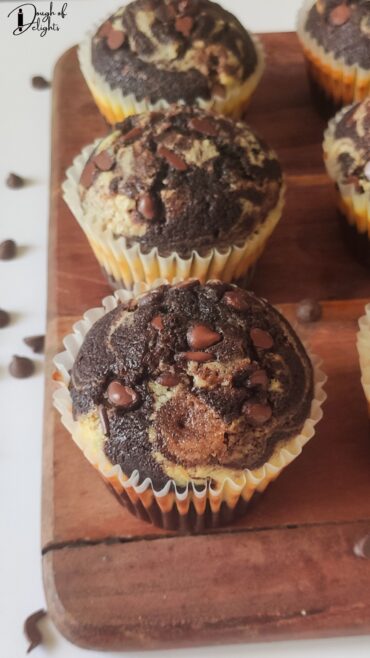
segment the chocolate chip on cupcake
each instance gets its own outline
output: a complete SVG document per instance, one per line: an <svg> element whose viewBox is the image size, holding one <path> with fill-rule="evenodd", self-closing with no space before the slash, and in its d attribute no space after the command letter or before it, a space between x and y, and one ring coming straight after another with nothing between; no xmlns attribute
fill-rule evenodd
<svg viewBox="0 0 370 658"><path fill-rule="evenodd" d="M131 288L135 281L153 282L161 275L172 281L175 277L220 278L236 281L248 272L260 254L280 218L283 204L283 185L281 168L274 152L243 123L192 108L188 109L174 107L167 111L139 115L126 119L112 134L90 149L88 160L85 155L76 162L65 188L65 198L81 224L101 265L120 287ZM76 190L76 177L80 184Z"/></svg>
<svg viewBox="0 0 370 658"><path fill-rule="evenodd" d="M365 265L370 266L370 98L362 102L355 104L340 111L330 123L326 132L323 145L325 162L329 175L335 183L337 192L338 204L347 242L355 256Z"/></svg>
<svg viewBox="0 0 370 658"><path fill-rule="evenodd" d="M174 502L171 486L187 491L187 508L193 500L197 516L205 522L205 509L211 499L226 504L230 512L240 513L256 488L262 489L299 453L302 446L312 435L312 426L320 417L317 406L311 406L315 395L319 407L323 399L315 384L312 364L298 337L283 316L265 301L237 287L214 281L202 286L197 280L172 286L164 285L128 303L121 303L95 323L87 334L73 363L69 386L74 418L72 434L84 452L105 477L110 472L110 480L124 503L131 486L142 486L141 504L169 510ZM210 498L196 499L188 487L195 483ZM175 502L178 528L181 504ZM151 492L142 484L145 480Z"/></svg>
<svg viewBox="0 0 370 658"><path fill-rule="evenodd" d="M306 0L299 15L298 32L307 62L309 75L313 85L315 97L319 99L322 109L331 113L343 105L364 99L370 92L370 6L368 0Z"/></svg>
<svg viewBox="0 0 370 658"><path fill-rule="evenodd" d="M87 39L80 47L79 54L81 68L99 109L111 124L123 119L129 115L152 109L162 109L173 103L192 105L234 116L240 116L261 77L264 68L262 48L257 40L249 34L235 17L217 4L206 0L137 0L121 8L99 27L95 34Z"/></svg>

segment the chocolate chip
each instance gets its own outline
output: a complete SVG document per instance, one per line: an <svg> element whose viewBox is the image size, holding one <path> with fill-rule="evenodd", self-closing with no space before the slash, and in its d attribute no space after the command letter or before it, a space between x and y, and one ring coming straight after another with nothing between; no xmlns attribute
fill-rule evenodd
<svg viewBox="0 0 370 658"><path fill-rule="evenodd" d="M96 166L101 171L108 171L113 168L114 161L112 157L107 150L104 150L93 157L93 161Z"/></svg>
<svg viewBox="0 0 370 658"><path fill-rule="evenodd" d="M47 613L43 608L31 614L25 621L24 624L24 632L30 644L28 645L27 653L29 653L35 648L41 644L43 639L40 631L38 627L38 623Z"/></svg>
<svg viewBox="0 0 370 658"><path fill-rule="evenodd" d="M221 340L222 336L205 325L199 324L200 325L195 325L190 328L187 333L187 340L190 347L196 350L201 350L211 346L217 343Z"/></svg>
<svg viewBox="0 0 370 658"><path fill-rule="evenodd" d="M107 391L109 401L115 406L122 408L129 408L133 406L138 400L138 395L135 390L128 386L125 386L118 381L114 381L109 384Z"/></svg>
<svg viewBox="0 0 370 658"><path fill-rule="evenodd" d="M346 4L342 3L331 10L329 17L329 22L334 26L341 26L345 24L349 19L351 15L351 11L350 7Z"/></svg>
<svg viewBox="0 0 370 658"><path fill-rule="evenodd" d="M182 281L181 281L177 283L172 286L173 289L181 289L179 290L185 289L189 289L193 288L199 284L199 279L193 278Z"/></svg>
<svg viewBox="0 0 370 658"><path fill-rule="evenodd" d="M12 189L17 189L22 188L25 184L25 180L20 176L14 173L10 173L7 177L6 182L7 187L11 188Z"/></svg>
<svg viewBox="0 0 370 658"><path fill-rule="evenodd" d="M151 321L151 325L158 331L162 331L164 327L163 322L161 315L156 315Z"/></svg>
<svg viewBox="0 0 370 658"><path fill-rule="evenodd" d="M156 207L155 200L153 196L149 193L145 193L140 196L138 201L137 208L140 213L144 218L148 220L152 220L155 216L156 212L155 213Z"/></svg>
<svg viewBox="0 0 370 658"><path fill-rule="evenodd" d="M7 326L10 322L10 317L9 313L2 309L0 309L0 328L3 328Z"/></svg>
<svg viewBox="0 0 370 658"><path fill-rule="evenodd" d="M28 358L14 355L10 363L9 368L9 372L13 377L21 379L30 377L34 372L35 367L33 361Z"/></svg>
<svg viewBox="0 0 370 658"><path fill-rule="evenodd" d="M243 411L247 417L249 423L255 426L259 426L264 424L271 418L272 412L271 407L267 404L263 404L256 402L250 401L243 404Z"/></svg>
<svg viewBox="0 0 370 658"><path fill-rule="evenodd" d="M102 24L97 33L98 36L102 38L107 37L108 37L112 29L112 24L109 20Z"/></svg>
<svg viewBox="0 0 370 658"><path fill-rule="evenodd" d="M242 291L232 290L233 291L228 291L223 295L222 300L229 306L235 309L235 310L244 311L248 309L249 305L244 293Z"/></svg>
<svg viewBox="0 0 370 658"><path fill-rule="evenodd" d="M226 89L222 84L218 83L217 83L213 86L212 90L212 94L217 97L221 98L225 98L226 96Z"/></svg>
<svg viewBox="0 0 370 658"><path fill-rule="evenodd" d="M38 75L37 76L33 76L31 80L32 87L35 89L42 90L49 88L50 88L51 84L47 79L42 76Z"/></svg>
<svg viewBox="0 0 370 658"><path fill-rule="evenodd" d="M215 127L208 119L193 117L189 122L190 129L195 130L203 134L210 136L217 136L217 131Z"/></svg>
<svg viewBox="0 0 370 658"><path fill-rule="evenodd" d="M253 343L256 348L263 349L270 349L274 344L272 336L266 331L259 328L252 328L250 332L250 336Z"/></svg>
<svg viewBox="0 0 370 658"><path fill-rule="evenodd" d="M370 559L370 533L362 538L355 544L353 549L356 556L361 558Z"/></svg>
<svg viewBox="0 0 370 658"><path fill-rule="evenodd" d="M369 180L370 182L370 161L368 161L365 165L364 170L364 174L368 181Z"/></svg>
<svg viewBox="0 0 370 658"><path fill-rule="evenodd" d="M89 160L85 166L83 170L82 174L80 178L80 183L84 188L88 189L93 183L97 170L93 160Z"/></svg>
<svg viewBox="0 0 370 658"><path fill-rule="evenodd" d="M190 16L181 16L176 19L175 24L175 29L186 37L189 37L194 24L193 18Z"/></svg>
<svg viewBox="0 0 370 658"><path fill-rule="evenodd" d="M157 379L156 381L161 385L170 388L177 386L180 382L180 377L174 374L170 373L162 373Z"/></svg>
<svg viewBox="0 0 370 658"><path fill-rule="evenodd" d="M260 386L263 390L267 390L267 389L269 385L269 380L266 373L264 369L259 369L252 373L249 377L247 382L247 386L250 387Z"/></svg>
<svg viewBox="0 0 370 658"><path fill-rule="evenodd" d="M126 37L125 33L119 30L114 30L116 29L112 28L109 33L107 39L107 44L109 49L115 51L113 50L118 50L125 42L126 41Z"/></svg>
<svg viewBox="0 0 370 658"><path fill-rule="evenodd" d="M22 340L27 346L31 348L34 353L43 353L44 351L45 336L43 335L36 335L32 336L26 337Z"/></svg>
<svg viewBox="0 0 370 658"><path fill-rule="evenodd" d="M174 152L164 146L160 146L157 151L157 154L162 157L172 166L179 171L183 171L187 170L188 166L184 160Z"/></svg>
<svg viewBox="0 0 370 658"><path fill-rule="evenodd" d="M155 289L143 295L137 300L139 308L140 307L145 306L152 303L153 301L157 301L158 302L162 299L163 295L163 291L159 289Z"/></svg>
<svg viewBox="0 0 370 658"><path fill-rule="evenodd" d="M109 421L107 411L104 405L102 404L101 404L98 409L99 417L101 425L103 432L104 435L108 437L109 435Z"/></svg>
<svg viewBox="0 0 370 658"><path fill-rule="evenodd" d="M14 240L9 239L0 243L0 260L10 260L14 258L16 254L16 244Z"/></svg>
<svg viewBox="0 0 370 658"><path fill-rule="evenodd" d="M120 143L124 144L141 136L143 132L142 128L138 126L137 126L135 127L134 127L126 133L120 136L119 141Z"/></svg>
<svg viewBox="0 0 370 658"><path fill-rule="evenodd" d="M304 323L308 323L317 321L321 319L322 315L322 310L321 306L319 302L313 299L308 298L303 300L297 305L296 310L296 315L299 320Z"/></svg>
<svg viewBox="0 0 370 658"><path fill-rule="evenodd" d="M183 356L188 360L196 361L199 362L203 362L207 361L214 360L214 355L205 352L201 352L195 351L197 352L187 352L183 353Z"/></svg>

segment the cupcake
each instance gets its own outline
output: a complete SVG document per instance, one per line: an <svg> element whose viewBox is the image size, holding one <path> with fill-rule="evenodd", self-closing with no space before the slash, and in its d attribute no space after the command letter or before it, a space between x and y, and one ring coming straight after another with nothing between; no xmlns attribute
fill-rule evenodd
<svg viewBox="0 0 370 658"><path fill-rule="evenodd" d="M79 59L82 72L99 109L109 123L114 124L131 115L154 109L166 109L170 103L194 106L239 118L263 74L264 60L262 48L258 41L248 33L234 16L215 3L205 0L135 0L116 12L82 43L79 49Z"/></svg>
<svg viewBox="0 0 370 658"><path fill-rule="evenodd" d="M362 100L370 93L370 17L369 2L360 0L307 0L300 11L298 21L298 33L303 49L314 94L323 109L330 110L332 114L343 105Z"/></svg>
<svg viewBox="0 0 370 658"><path fill-rule="evenodd" d="M55 397L55 403L75 442L113 490L119 501L141 518L170 529L199 530L228 522L244 513L249 504L301 451L303 446L314 434L314 425L322 416L321 405L325 397L322 388L325 378L310 358L292 328L280 313L264 300L235 286L214 281L203 284L195 280L171 286L163 284L141 295L121 291L105 301L105 308L89 311L65 342L67 350L54 359L63 382Z"/></svg>
<svg viewBox="0 0 370 658"><path fill-rule="evenodd" d="M365 309L365 315L359 319L359 331L357 335L357 347L359 355L361 375L361 380L368 406L369 416L370 414L370 304L368 304Z"/></svg>
<svg viewBox="0 0 370 658"><path fill-rule="evenodd" d="M196 108L187 109L176 106L166 111L138 115L128 118L109 136L84 150L67 173L68 178L64 187L65 199L82 227L100 264L114 286L129 288L140 281L151 284L160 276L168 279L196 277L204 281L210 278L220 278L226 281L241 279L249 273L281 216L283 201L282 172L276 156L246 125L227 118L208 114Z"/></svg>
<svg viewBox="0 0 370 658"><path fill-rule="evenodd" d="M363 264L370 266L370 118L370 98L362 102L343 109L332 119L325 134L323 147L325 160L328 173L336 185L340 215L345 231L346 239L354 254Z"/></svg>

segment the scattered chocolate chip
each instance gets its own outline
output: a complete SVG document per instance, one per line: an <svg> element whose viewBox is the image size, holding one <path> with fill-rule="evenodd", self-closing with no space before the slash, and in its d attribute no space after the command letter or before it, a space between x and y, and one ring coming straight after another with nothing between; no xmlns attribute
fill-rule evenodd
<svg viewBox="0 0 370 658"><path fill-rule="evenodd" d="M13 377L21 379L30 377L34 372L35 367L33 361L28 358L14 355L10 363L9 368L9 372Z"/></svg>
<svg viewBox="0 0 370 658"><path fill-rule="evenodd" d="M263 404L256 402L248 401L243 406L243 411L246 415L248 420L251 424L255 426L259 426L264 424L271 418L272 412L271 407L267 404Z"/></svg>
<svg viewBox="0 0 370 658"><path fill-rule="evenodd" d="M303 300L297 305L296 310L296 315L299 320L304 323L308 323L317 321L321 319L322 315L322 309L320 303L316 300L308 298Z"/></svg>
<svg viewBox="0 0 370 658"><path fill-rule="evenodd" d="M117 50L125 43L126 39L126 36L124 32L119 30L115 30L113 27L109 32L108 36L107 37L107 44L109 49L115 51L113 50Z"/></svg>
<svg viewBox="0 0 370 658"><path fill-rule="evenodd" d="M129 408L133 406L138 400L138 395L135 390L128 386L125 386L118 381L114 381L109 384L107 391L109 401L115 406L125 408Z"/></svg>
<svg viewBox="0 0 370 658"><path fill-rule="evenodd" d="M211 346L217 343L221 340L222 336L205 325L199 324L200 325L195 325L190 328L187 333L187 339L189 346L195 350L201 350Z"/></svg>
<svg viewBox="0 0 370 658"><path fill-rule="evenodd" d="M217 136L217 131L214 125L208 119L193 117L189 122L190 129L195 130L203 134L210 136Z"/></svg>
<svg viewBox="0 0 370 658"><path fill-rule="evenodd" d="M36 335L32 336L26 337L22 340L27 346L31 348L34 353L43 353L44 351L45 336L43 335Z"/></svg>
<svg viewBox="0 0 370 658"><path fill-rule="evenodd" d="M104 435L108 437L109 435L109 421L107 411L104 405L101 404L98 409L100 422L102 427L103 433Z"/></svg>
<svg viewBox="0 0 370 658"><path fill-rule="evenodd" d="M222 300L229 306L236 310L243 311L248 310L249 306L247 299L242 291L233 290L231 291L227 291L223 296Z"/></svg>
<svg viewBox="0 0 370 658"><path fill-rule="evenodd" d="M263 390L267 390L267 389L269 385L269 380L266 373L264 369L259 369L252 373L249 377L247 382L247 386L250 387L260 386Z"/></svg>
<svg viewBox="0 0 370 658"><path fill-rule="evenodd" d="M161 315L157 315L151 320L151 324L158 332L162 331L164 327L163 322Z"/></svg>
<svg viewBox="0 0 370 658"><path fill-rule="evenodd" d="M99 29L97 35L102 38L107 37L110 33L112 29L112 24L109 20L102 24L102 25Z"/></svg>
<svg viewBox="0 0 370 658"><path fill-rule="evenodd" d="M213 86L212 90L212 94L217 97L221 98L225 98L226 96L226 89L222 84L218 83L217 83Z"/></svg>
<svg viewBox="0 0 370 658"><path fill-rule="evenodd" d="M104 171L108 171L113 168L114 161L112 157L107 150L104 150L93 157L93 159L94 163L99 170Z"/></svg>
<svg viewBox="0 0 370 658"><path fill-rule="evenodd" d="M136 126L120 137L119 140L120 143L124 144L141 136L143 132L142 128L138 126Z"/></svg>
<svg viewBox="0 0 370 658"><path fill-rule="evenodd" d="M176 19L175 24L175 29L186 37L189 37L193 27L193 22L194 24L193 18L190 16L181 16Z"/></svg>
<svg viewBox="0 0 370 658"><path fill-rule="evenodd" d="M173 285L173 289L190 289L194 287L198 284L199 284L199 279L193 278L182 281L181 281Z"/></svg>
<svg viewBox="0 0 370 658"><path fill-rule="evenodd" d="M140 213L145 219L150 220L154 219L156 212L156 206L154 197L149 193L145 193L140 196L138 201L137 208Z"/></svg>
<svg viewBox="0 0 370 658"><path fill-rule="evenodd" d="M38 75L37 76L33 76L31 80L32 87L35 89L41 90L45 89L50 88L51 84L47 79L42 76Z"/></svg>
<svg viewBox="0 0 370 658"><path fill-rule="evenodd" d="M334 26L341 26L345 24L349 19L351 15L351 9L347 4L343 3L332 9L329 15L329 22Z"/></svg>
<svg viewBox="0 0 370 658"><path fill-rule="evenodd" d="M12 189L17 189L22 188L25 184L25 180L20 176L14 173L9 173L9 174L6 179L6 186Z"/></svg>
<svg viewBox="0 0 370 658"><path fill-rule="evenodd" d="M188 166L184 160L174 152L164 146L160 146L157 151L157 154L162 157L172 166L179 171L183 171L187 170Z"/></svg>
<svg viewBox="0 0 370 658"><path fill-rule="evenodd" d="M263 349L270 349L273 345L273 338L268 332L258 328L252 328L250 332L250 336L253 343L256 348Z"/></svg>
<svg viewBox="0 0 370 658"><path fill-rule="evenodd" d="M9 313L2 309L0 309L0 328L3 328L7 326L10 322L10 317Z"/></svg>
<svg viewBox="0 0 370 658"><path fill-rule="evenodd" d="M38 622L47 614L44 609L40 609L32 614L25 620L24 625L24 632L30 644L28 645L27 653L29 653L35 648L41 644L43 639L40 631L38 627Z"/></svg>
<svg viewBox="0 0 370 658"><path fill-rule="evenodd" d="M16 254L16 244L14 240L9 239L0 243L0 260L10 260L14 258Z"/></svg>
<svg viewBox="0 0 370 658"><path fill-rule="evenodd" d="M358 557L366 559L370 559L370 534L369 534L359 540L354 546L353 551L354 549L354 554Z"/></svg>
<svg viewBox="0 0 370 658"><path fill-rule="evenodd" d="M137 300L139 308L140 307L145 306L153 302L154 300L159 301L163 297L163 293L161 289L155 289L143 295Z"/></svg>
<svg viewBox="0 0 370 658"><path fill-rule="evenodd" d="M97 170L93 160L89 160L85 166L83 170L82 174L80 178L80 183L84 188L88 189L92 184L94 180Z"/></svg>
<svg viewBox="0 0 370 658"><path fill-rule="evenodd" d="M183 356L188 360L196 361L198 362L202 362L209 361L214 359L214 355L210 354L211 353L201 352L196 351L194 352L187 352L183 353Z"/></svg>
<svg viewBox="0 0 370 658"><path fill-rule="evenodd" d="M170 373L162 373L157 379L156 381L161 385L170 388L174 387L180 383L180 377L174 374Z"/></svg>
<svg viewBox="0 0 370 658"><path fill-rule="evenodd" d="M369 180L370 182L370 161L368 161L365 165L364 170L364 174L368 181Z"/></svg>

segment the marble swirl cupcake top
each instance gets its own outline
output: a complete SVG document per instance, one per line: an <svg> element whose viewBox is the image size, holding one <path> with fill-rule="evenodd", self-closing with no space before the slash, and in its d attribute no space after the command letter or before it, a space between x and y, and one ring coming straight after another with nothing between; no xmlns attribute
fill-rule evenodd
<svg viewBox="0 0 370 658"><path fill-rule="evenodd" d="M119 465L128 477L137 468L142 479L150 476L156 488L163 486L170 477L182 486L192 478L203 483L209 479L221 482L226 476L246 468L255 469L268 460L277 444L288 440L299 433L309 413L313 394L313 373L311 363L300 341L287 321L267 302L235 286L214 281L202 286L197 280L173 286L162 286L125 305L121 304L93 325L79 351L73 368L70 388L74 416L91 442L99 442L111 463Z"/></svg>
<svg viewBox="0 0 370 658"><path fill-rule="evenodd" d="M333 54L336 59L343 58L347 65L357 65L367 70L370 69L370 0L316 0L307 15L305 26L306 31L329 53Z"/></svg>
<svg viewBox="0 0 370 658"><path fill-rule="evenodd" d="M269 213L278 203L282 185L282 172L275 154L243 123L205 113L201 110L176 107L164 112L147 113L128 118L113 132L100 143L89 159L81 176L79 189L84 218L95 227L112 233L114 237L125 237L129 245L138 242L144 252L156 246L162 255L174 251L185 256L195 249L199 252L218 246L223 247L243 241L267 219Z"/></svg>
<svg viewBox="0 0 370 658"><path fill-rule="evenodd" d="M229 87L243 82L255 71L258 62L255 46L248 33L234 16L215 3L205 0L136 0L121 8L105 23L100 27L92 41L92 63L96 71L104 77L111 87L120 89L124 95L133 94L137 100L149 99L152 104L162 99L171 104L180 100L192 105L198 99L208 100L214 96L224 97Z"/></svg>
<svg viewBox="0 0 370 658"><path fill-rule="evenodd" d="M358 193L370 192L370 98L362 102L353 105L343 112L339 113L333 121L333 130L326 155L326 163L329 173L334 180L342 184L353 184Z"/></svg>

